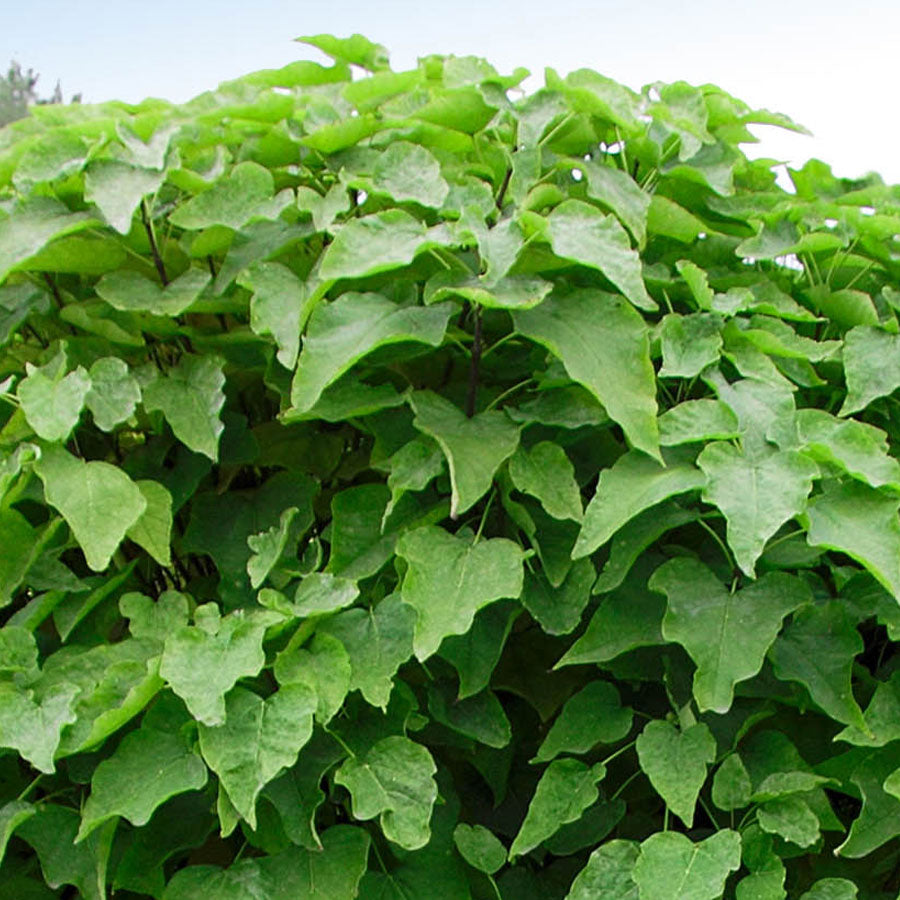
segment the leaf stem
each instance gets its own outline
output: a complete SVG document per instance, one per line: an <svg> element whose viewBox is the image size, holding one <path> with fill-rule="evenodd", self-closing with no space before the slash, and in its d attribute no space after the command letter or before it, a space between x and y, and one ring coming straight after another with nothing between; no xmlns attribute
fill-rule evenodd
<svg viewBox="0 0 900 900"><path fill-rule="evenodd" d="M44 776L44 774L40 773L32 780L16 798L17 801L23 801L25 798Z"/></svg>
<svg viewBox="0 0 900 900"><path fill-rule="evenodd" d="M721 830L720 826L708 805L702 796L698 795L698 799L701 806L717 831Z"/></svg>
<svg viewBox="0 0 900 900"><path fill-rule="evenodd" d="M617 799L631 783L633 781L642 774L644 770L638 769L630 775L619 787L610 798L610 801Z"/></svg>
<svg viewBox="0 0 900 900"><path fill-rule="evenodd" d="M619 756L635 746L637 740L634 740L615 751L603 760L601 762L602 765L606 766Z"/></svg>
<svg viewBox="0 0 900 900"><path fill-rule="evenodd" d="M323 731L336 741L349 755L351 758L356 759L357 755L347 743L341 738L339 734L326 726L323 725Z"/></svg>
<svg viewBox="0 0 900 900"><path fill-rule="evenodd" d="M485 411L489 411L493 409L502 401L516 391L535 380L532 378L528 378L512 386L500 394L486 406Z"/></svg>
<svg viewBox="0 0 900 900"><path fill-rule="evenodd" d="M169 281L162 258L161 258L152 225L147 208L146 201L142 198L140 207L142 220L148 239L155 267L163 286L167 286Z"/></svg>
<svg viewBox="0 0 900 900"><path fill-rule="evenodd" d="M487 878L491 885L496 896L497 900L504 900L498 886L494 878L491 874L485 873Z"/></svg>
<svg viewBox="0 0 900 900"><path fill-rule="evenodd" d="M733 556L728 548L716 531L701 518L697 520L699 525L711 535L721 550L727 561L730 567L733 571L737 571L737 566Z"/></svg>
<svg viewBox="0 0 900 900"><path fill-rule="evenodd" d="M487 517L489 511L496 493L496 491L492 490L485 505L479 523L479 525L473 540L473 546L479 542Z"/></svg>

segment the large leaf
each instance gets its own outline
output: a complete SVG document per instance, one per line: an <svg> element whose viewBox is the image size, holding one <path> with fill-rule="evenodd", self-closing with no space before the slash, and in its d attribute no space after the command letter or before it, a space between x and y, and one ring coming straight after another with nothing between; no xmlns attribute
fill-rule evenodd
<svg viewBox="0 0 900 900"><path fill-rule="evenodd" d="M291 847L273 856L244 859L225 869L209 865L188 866L179 870L166 887L162 900L287 900L356 900L360 880L366 869L370 843L369 835L361 829L345 825L335 825L322 834L323 849L314 851Z"/></svg>
<svg viewBox="0 0 900 900"><path fill-rule="evenodd" d="M489 490L494 476L501 463L515 452L519 441L519 428L501 411L484 412L469 418L452 403L430 391L415 392L409 399L416 416L414 423L417 428L435 440L443 451L449 466L452 487L451 504L451 517L455 518L470 508Z"/></svg>
<svg viewBox="0 0 900 900"><path fill-rule="evenodd" d="M674 832L661 832L650 836L640 846L640 854L634 868L633 879L638 884L641 900L718 900L722 895L728 875L739 868L741 857L741 839L737 832L725 829L695 844L685 835Z"/></svg>
<svg viewBox="0 0 900 900"><path fill-rule="evenodd" d="M707 726L700 722L682 731L670 722L652 719L644 728L637 740L636 748L641 767L670 810L681 818L688 828L693 826L694 811L698 796L707 776L707 767L714 761L716 753L715 739Z"/></svg>
<svg viewBox="0 0 900 900"><path fill-rule="evenodd" d="M819 546L845 553L864 565L878 581L900 601L900 522L897 517L900 503L896 497L875 490L857 482L827 484L825 491L810 500L806 514L808 521L807 540L811 546Z"/></svg>
<svg viewBox="0 0 900 900"><path fill-rule="evenodd" d="M90 795L84 807L77 840L81 841L110 818L122 816L136 826L145 825L157 807L175 794L202 788L207 781L207 769L199 755L188 746L183 736L147 727L143 727L127 735L109 758L102 761L93 774Z"/></svg>
<svg viewBox="0 0 900 900"><path fill-rule="evenodd" d="M82 366L64 375L65 356L61 353L45 367L39 368L28 366L28 375L19 385L17 393L21 407L29 424L40 438L53 442L65 441L78 422L86 397L91 387L91 378Z"/></svg>
<svg viewBox="0 0 900 900"><path fill-rule="evenodd" d="M601 212L595 207L578 200L566 200L556 208L548 218L550 240L554 251L558 256L570 259L599 270L639 309L654 311L658 306L648 295L643 282L639 257L631 247L628 235L616 219Z"/></svg>
<svg viewBox="0 0 900 900"><path fill-rule="evenodd" d="M595 494L586 509L582 527L572 553L574 558L590 555L609 540L620 529L644 510L661 502L669 497L702 487L705 482L702 472L686 461L673 456L665 466L637 451L630 451L622 456L611 468L602 470Z"/></svg>
<svg viewBox="0 0 900 900"><path fill-rule="evenodd" d="M634 446L654 456L659 456L655 379L649 355L648 329L640 314L619 298L599 291L586 290L573 293L553 293L534 309L515 311L512 315L516 331L543 345L561 360L571 378L583 385L601 402L611 418L620 424Z"/></svg>
<svg viewBox="0 0 900 900"><path fill-rule="evenodd" d="M127 234L131 228L133 216L142 199L158 190L165 177L165 172L133 166L121 161L104 159L96 161L88 166L85 175L85 199L95 204L109 224L121 234Z"/></svg>
<svg viewBox="0 0 900 900"><path fill-rule="evenodd" d="M351 792L353 817L364 820L379 816L385 836L405 849L412 850L425 846L429 839L432 808L437 797L437 787L433 778L436 768L431 756L426 748L404 737L392 736L379 741L361 758L354 757L345 762L335 774L336 783L343 785Z"/></svg>
<svg viewBox="0 0 900 900"><path fill-rule="evenodd" d="M291 389L292 411L303 412L312 408L324 390L357 362L376 348L402 342L413 342L434 346L441 344L452 308L449 304L423 307L398 304L378 294L364 294L349 292L330 303L319 305L311 317Z"/></svg>
<svg viewBox="0 0 900 900"><path fill-rule="evenodd" d="M598 797L597 783L605 776L606 770L601 762L591 767L572 758L552 761L542 775L537 785L523 822L510 848L509 855L510 860L528 852L555 833L563 825L576 820Z"/></svg>
<svg viewBox="0 0 900 900"><path fill-rule="evenodd" d="M664 638L682 643L698 667L694 674L693 690L699 709L725 714L732 705L735 684L756 675L761 669L766 653L778 634L785 616L813 599L807 584L796 577L781 573L769 573L740 591L730 592L709 569L697 560L682 558L669 561L655 571L649 582L650 588L667 594L667 608L662 627Z"/></svg>
<svg viewBox="0 0 900 900"><path fill-rule="evenodd" d="M214 604L206 604L195 611L195 624L182 626L168 635L160 665L160 674L184 701L196 719L207 726L221 725L225 720L226 708L224 696L241 677L256 675L265 663L262 641L267 622L263 616L246 615L240 610L220 619L218 609Z"/></svg>
<svg viewBox="0 0 900 900"><path fill-rule="evenodd" d="M236 688L228 694L225 704L225 723L217 726L199 725L200 746L204 759L218 776L221 784L238 813L255 829L256 825L256 799L263 787L283 770L296 762L299 751L312 734L312 719L318 699L312 689L301 683L283 685L276 693L264 700L252 691Z"/></svg>
<svg viewBox="0 0 900 900"><path fill-rule="evenodd" d="M521 446L509 461L509 474L516 488L537 498L552 517L559 519L570 519L580 521L583 514L580 490L575 479L574 467L562 448L553 442L543 441L528 449Z"/></svg>
<svg viewBox="0 0 900 900"><path fill-rule="evenodd" d="M818 468L802 454L792 450L774 451L761 455L748 455L730 443L715 442L707 445L697 459L697 464L709 478L702 499L717 506L726 518L728 543L740 568L751 577L755 577L755 565L767 542L785 522L804 511L813 480L818 474Z"/></svg>
<svg viewBox="0 0 900 900"><path fill-rule="evenodd" d="M900 386L900 336L869 325L862 325L850 330L845 338L842 354L847 388L847 393L839 414L846 415L863 409L876 399L890 394Z"/></svg>
<svg viewBox="0 0 900 900"><path fill-rule="evenodd" d="M218 456L219 439L224 429L220 414L225 401L223 361L215 356L192 356L185 355L174 369L156 378L144 387L143 395L145 408L150 412L158 410L164 415L176 437L191 450L205 455L215 462Z"/></svg>
<svg viewBox="0 0 900 900"><path fill-rule="evenodd" d="M521 547L506 539L496 538L474 544L434 526L425 526L406 533L399 540L396 551L409 565L402 587L402 599L416 610L417 618L413 643L415 654L421 661L435 653L444 637L467 632L476 613L483 606L505 597L516 597L521 593L523 580Z"/></svg>
<svg viewBox="0 0 900 900"><path fill-rule="evenodd" d="M591 853L587 863L574 880L565 900L639 900L638 884L632 878L633 871L638 858L639 848L635 842L623 840L614 840L603 844Z"/></svg>
<svg viewBox="0 0 900 900"><path fill-rule="evenodd" d="M101 571L107 567L113 554L127 533L139 520L147 507L147 502L139 487L120 469L108 463L99 461L84 462L57 446L45 446L34 468L43 482L47 501L62 514L84 552L87 563L95 571Z"/></svg>
<svg viewBox="0 0 900 900"><path fill-rule="evenodd" d="M164 287L132 270L115 271L106 275L97 283L95 289L100 297L116 309L127 312L146 312L161 315L176 316L188 309L210 283L211 277L209 273L196 268L190 268Z"/></svg>

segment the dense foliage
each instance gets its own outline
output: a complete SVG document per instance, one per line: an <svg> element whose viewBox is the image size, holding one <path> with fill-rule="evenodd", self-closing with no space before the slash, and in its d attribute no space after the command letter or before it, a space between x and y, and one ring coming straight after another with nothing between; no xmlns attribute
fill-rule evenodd
<svg viewBox="0 0 900 900"><path fill-rule="evenodd" d="M0 132L0 594L4 624L0 633L0 893L11 898L149 896L166 900L466 900L717 900L896 898L900 885L900 606L900 403L900 192L874 177L850 183L811 161L779 188L769 160L748 161L739 150L754 122L797 127L710 86L649 84L640 94L584 69L527 94L478 58L425 57L414 71L391 72L381 46L322 36L306 40L335 59L251 74L187 103L45 107Z"/></svg>

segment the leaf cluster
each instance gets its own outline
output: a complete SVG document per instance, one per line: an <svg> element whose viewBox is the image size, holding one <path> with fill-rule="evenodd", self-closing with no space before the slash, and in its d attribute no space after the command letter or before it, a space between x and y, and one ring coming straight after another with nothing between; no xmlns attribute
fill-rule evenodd
<svg viewBox="0 0 900 900"><path fill-rule="evenodd" d="M849 182L812 160L779 187L771 161L746 159L753 123L799 127L709 85L651 84L637 93L590 70L547 76L531 95L480 58L430 56L401 73L364 37L303 39L332 58L251 73L178 107L163 101L40 108L0 133L0 883L5 897L309 900L745 900L895 898L900 890L900 744L900 519L900 192L874 176Z"/></svg>

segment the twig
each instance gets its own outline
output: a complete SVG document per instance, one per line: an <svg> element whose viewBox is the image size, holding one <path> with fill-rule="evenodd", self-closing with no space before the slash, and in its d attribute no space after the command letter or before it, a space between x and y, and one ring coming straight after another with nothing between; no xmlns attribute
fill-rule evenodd
<svg viewBox="0 0 900 900"><path fill-rule="evenodd" d="M160 255L146 205L146 201L142 199L140 208L143 225L147 234L155 266L163 286L167 286L169 282L163 261Z"/></svg>

